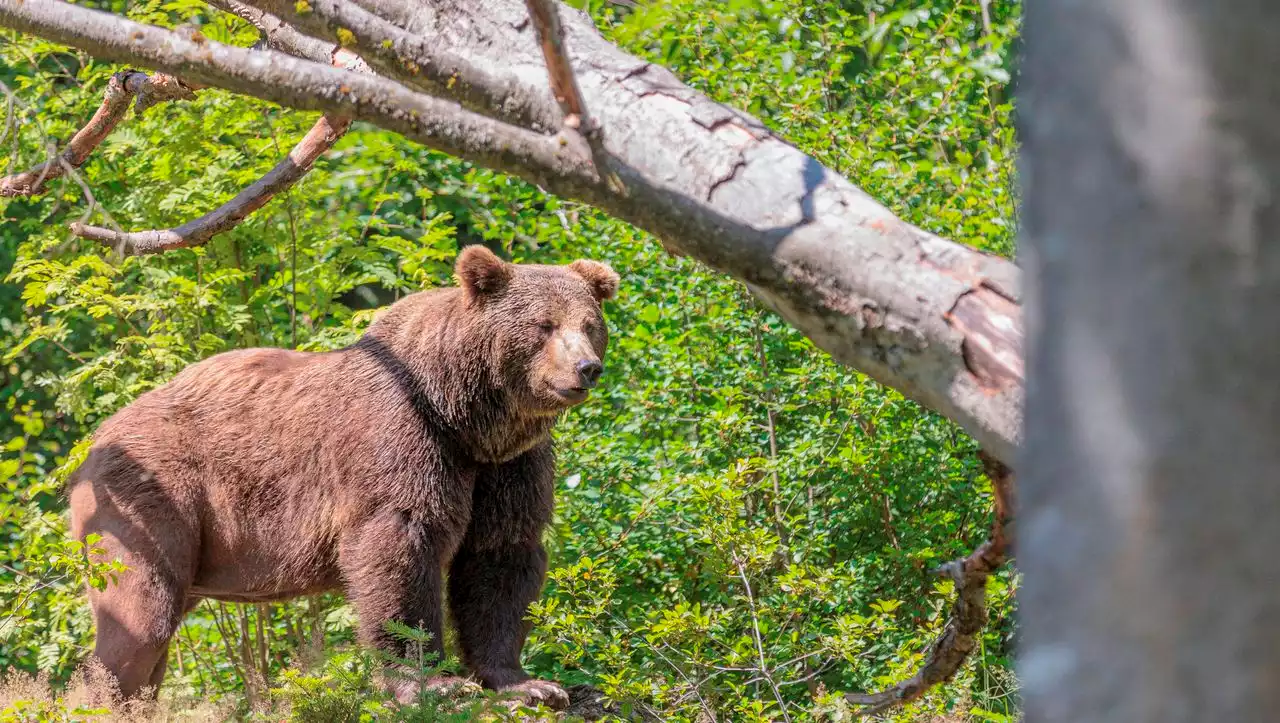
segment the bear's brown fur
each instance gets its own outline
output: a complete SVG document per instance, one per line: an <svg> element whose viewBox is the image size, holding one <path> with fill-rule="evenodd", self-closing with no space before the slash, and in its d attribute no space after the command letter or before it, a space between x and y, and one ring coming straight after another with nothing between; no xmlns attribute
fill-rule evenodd
<svg viewBox="0 0 1280 723"><path fill-rule="evenodd" d="M539 538L553 508L552 426L563 411L584 400L599 376L608 339L600 304L615 294L619 277L604 264L581 260L565 266L507 264L483 247L470 246L456 260L459 287L415 293L390 306L354 346L325 354L253 348L223 353L189 367L167 384L140 397L99 426L90 454L68 483L74 536L98 533L108 554L129 566L117 583L90 594L97 627L96 653L128 697L163 680L168 642L187 611L202 598L248 602L279 600L330 589L342 588L357 608L361 641L400 654L403 646L383 626L391 619L431 631L435 652L442 652L442 571L448 570L448 600L465 664L484 686L563 706L568 700L557 684L529 679L518 660L528 629L523 617L542 586L547 559Z"/></svg>

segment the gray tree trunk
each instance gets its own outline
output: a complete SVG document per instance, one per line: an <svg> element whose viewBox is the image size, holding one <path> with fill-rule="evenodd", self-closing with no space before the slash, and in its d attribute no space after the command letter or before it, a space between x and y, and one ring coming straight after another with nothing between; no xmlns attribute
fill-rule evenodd
<svg viewBox="0 0 1280 723"><path fill-rule="evenodd" d="M1280 4L1271 0L1038 0L1027 4L1023 114L1027 293L1031 344L1018 554L1026 582L1020 594L1024 635L1020 665L1028 722L1271 721L1280 719L1280 269L1280 75Z"/></svg>

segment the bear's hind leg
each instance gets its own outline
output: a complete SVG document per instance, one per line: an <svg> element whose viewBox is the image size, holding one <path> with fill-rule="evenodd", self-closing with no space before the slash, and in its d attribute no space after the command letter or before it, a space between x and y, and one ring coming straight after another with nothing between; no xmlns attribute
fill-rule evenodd
<svg viewBox="0 0 1280 723"><path fill-rule="evenodd" d="M132 698L162 679L169 642L187 611L187 593L194 575L196 540L190 519L160 487L138 488L153 481L155 476L121 453L97 451L82 469L94 472L73 485L69 493L72 516L72 535L82 541L92 534L100 536L94 546L105 551L95 561L120 560L126 568L100 590L88 590L96 628L94 656L113 678L123 698ZM96 697L102 698L106 690L97 690Z"/></svg>
<svg viewBox="0 0 1280 723"><path fill-rule="evenodd" d="M167 671L168 651L171 643L171 639L165 646L158 659L147 682L147 686L152 689L153 695L158 692ZM183 611L177 623L180 627L183 618L199 603L199 598L188 598L183 607ZM173 635L177 634L176 626Z"/></svg>

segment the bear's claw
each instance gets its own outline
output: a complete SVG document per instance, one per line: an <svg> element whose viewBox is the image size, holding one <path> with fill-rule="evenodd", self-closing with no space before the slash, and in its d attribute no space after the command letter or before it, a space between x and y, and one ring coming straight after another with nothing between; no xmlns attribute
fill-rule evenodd
<svg viewBox="0 0 1280 723"><path fill-rule="evenodd" d="M505 697L510 696L528 705L543 704L555 710L563 710L569 706L570 700L566 691L557 683L551 681L531 679L522 682L502 687L498 692Z"/></svg>

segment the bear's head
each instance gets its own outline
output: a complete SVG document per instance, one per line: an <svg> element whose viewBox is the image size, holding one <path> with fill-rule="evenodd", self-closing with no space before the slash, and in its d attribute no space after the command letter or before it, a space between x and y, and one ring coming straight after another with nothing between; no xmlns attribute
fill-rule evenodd
<svg viewBox="0 0 1280 723"><path fill-rule="evenodd" d="M553 414L585 401L602 374L608 336L601 305L616 294L620 278L607 264L582 259L560 266L507 263L481 245L466 246L456 261L455 272L470 309L482 316L485 330L494 345L495 371L508 391L519 395L530 412Z"/></svg>

